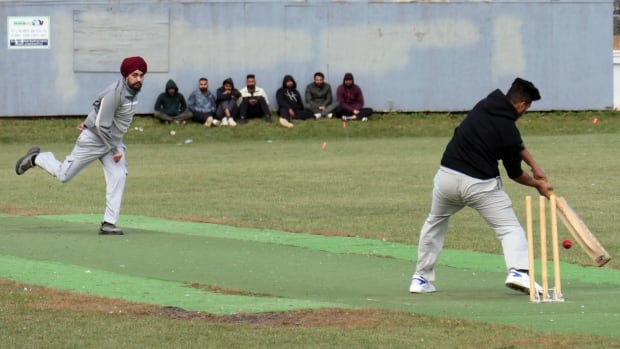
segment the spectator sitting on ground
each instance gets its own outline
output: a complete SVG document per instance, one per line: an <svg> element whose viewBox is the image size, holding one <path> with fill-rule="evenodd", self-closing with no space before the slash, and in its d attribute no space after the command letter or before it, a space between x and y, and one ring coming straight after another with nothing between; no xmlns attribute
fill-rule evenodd
<svg viewBox="0 0 620 349"><path fill-rule="evenodd" d="M364 98L363 93L360 87L354 83L354 79L352 73L346 73L343 78L343 82L337 89L337 101L340 105L334 110L334 115L345 120L356 120L367 121L369 117L374 111L370 108L364 108Z"/></svg>
<svg viewBox="0 0 620 349"><path fill-rule="evenodd" d="M293 127L292 120L295 119L299 119L304 120L313 118L312 113L308 110L305 109L301 96L296 87L296 82L292 75L285 75L282 83L282 87L277 90L276 94L276 98L278 106L279 121L282 126L289 128Z"/></svg>
<svg viewBox="0 0 620 349"><path fill-rule="evenodd" d="M246 86L240 90L241 98L239 101L240 121L242 124L246 123L248 118L264 118L265 123L271 123L271 113L269 107L269 102L268 97L264 90L256 85L255 74L248 74L246 77Z"/></svg>
<svg viewBox="0 0 620 349"><path fill-rule="evenodd" d="M216 90L216 100L217 104L216 113L216 118L221 119L221 126L235 126L237 125L234 119L238 112L237 100L241 95L239 91L234 88L234 84L232 78L226 78L223 82L221 87Z"/></svg>
<svg viewBox="0 0 620 349"><path fill-rule="evenodd" d="M154 106L154 117L158 119L162 122L169 122L184 123L193 116L191 112L187 110L187 105L184 96L179 92L176 84L171 78L166 84L165 91L160 94L157 99Z"/></svg>
<svg viewBox="0 0 620 349"><path fill-rule="evenodd" d="M220 122L214 119L216 108L216 100L214 95L208 90L208 79L205 77L200 77L198 88L189 95L188 102L188 109L193 115L193 120L203 124L207 127L211 127L213 125L217 126Z"/></svg>
<svg viewBox="0 0 620 349"><path fill-rule="evenodd" d="M310 110L317 119L323 117L332 118L332 112L338 105L337 103L333 103L332 89L329 83L324 82L324 75L321 71L314 74L314 81L307 85L305 92L306 107Z"/></svg>

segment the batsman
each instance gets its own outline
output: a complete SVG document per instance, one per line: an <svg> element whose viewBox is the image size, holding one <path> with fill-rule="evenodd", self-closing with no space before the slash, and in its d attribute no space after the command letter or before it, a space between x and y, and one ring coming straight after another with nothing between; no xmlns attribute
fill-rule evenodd
<svg viewBox="0 0 620 349"><path fill-rule="evenodd" d="M508 273L505 283L508 287L528 294L530 286L528 271L528 249L525 231L519 222L509 197L504 190L498 166L500 159L509 178L520 184L536 188L539 194L548 198L553 188L548 181L538 180L546 178L545 173L526 148L516 125L517 120L527 111L533 101L541 99L539 91L531 82L517 77L506 94L497 89L476 104L456 129L446 148L435 176L430 213L424 223L420 233L416 269L411 280L409 291L413 293L428 293L438 291L432 283L436 277L436 265L446 237L450 217L466 206L475 209L494 231L501 244ZM522 169L523 161L531 168L532 176ZM536 284L537 292L540 286Z"/></svg>

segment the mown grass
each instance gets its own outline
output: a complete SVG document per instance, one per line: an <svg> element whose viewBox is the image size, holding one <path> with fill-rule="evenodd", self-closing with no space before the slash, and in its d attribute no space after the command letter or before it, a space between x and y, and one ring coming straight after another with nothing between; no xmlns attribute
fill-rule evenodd
<svg viewBox="0 0 620 349"><path fill-rule="evenodd" d="M257 121L234 128L206 129L200 125L163 125L151 118L139 117L127 137L130 174L122 212L140 215L213 222L242 226L324 234L350 235L415 244L418 231L428 212L432 182L441 154L452 131L463 116L452 114L415 114L411 115L382 115L367 123L348 123L345 129L338 120L303 121L291 130ZM613 232L620 230L613 205L619 189L613 180L620 169L612 151L620 141L617 136L620 121L613 112L527 114L519 123L525 142L547 173L558 194L564 195L613 255L620 253L620 237ZM48 212L99 213L103 204L103 182L99 165L92 166L67 185L59 185L41 171L33 171L22 177L15 176L12 169L15 158L33 144L55 152L60 159L69 152L77 134L76 125L81 119L70 118L59 120L0 120L0 139L7 139L0 160L7 164L6 173L0 180L2 187L15 189L6 192L0 211L11 212ZM453 218L446 247L497 253L499 246L494 236L472 210L464 210ZM504 178L506 189L512 196L517 213L523 218L524 195L537 196L536 192ZM588 265L589 260L577 249L563 251L562 260Z"/></svg>
<svg viewBox="0 0 620 349"><path fill-rule="evenodd" d="M322 119L318 121L296 122L297 127L290 129L279 127L275 117L273 124L268 125L258 120L252 120L248 125L232 128L206 129L197 124L180 125L172 124L161 124L148 115L137 116L132 127L143 127L143 132L137 131L127 138L127 142L133 144L175 144L188 138L204 140L210 142L229 142L235 140L265 140L275 138L282 140L321 139L403 137L450 137L454 128L467 113L463 112L451 113L387 113L374 115L369 123L347 122L348 127L342 128L342 121ZM519 120L519 127L525 135L554 135L616 133L620 130L620 124L615 111L593 111L575 112L531 112ZM21 143L36 140L42 143L63 143L75 139L75 127L84 118L74 117L20 118L0 119L0 143ZM183 131L174 138L169 135L169 130ZM596 117L600 121L595 124L591 121Z"/></svg>
<svg viewBox="0 0 620 349"><path fill-rule="evenodd" d="M206 129L200 125L164 125L147 117L137 117L127 138L130 174L122 212L126 213L322 234L352 235L415 244L420 226L428 211L432 178L448 138L465 113L437 114L381 114L368 123L342 123L336 120L303 121L290 130L256 121L233 129ZM292 347L325 348L349 346L360 347L427 348L480 347L503 348L618 347L617 341L592 337L547 335L527 330L381 311L357 314L343 324L328 323L318 326L289 326L272 322L261 325L195 318L182 320L167 317L162 309L138 310L135 305L97 298L83 300L80 296L56 293L10 283L0 283L0 341L10 347L102 348L107 347ZM531 113L518 122L526 143L547 172L558 193L566 196L614 257L620 252L615 203L619 189L614 180L620 165L615 159L620 121L613 112L585 112ZM60 185L38 169L20 177L14 175L14 160L34 143L61 156L68 154L75 140L79 119L0 119L1 169L0 184L3 200L0 204L0 213L100 213L103 209L103 182L99 164L90 167L68 184ZM454 217L445 246L449 248L501 253L494 235L471 210L465 210ZM516 211L522 216L522 198L536 192L506 181L506 188L513 198ZM561 253L562 260L583 264L589 263L578 247ZM359 317L372 319L371 324L359 321ZM613 260L608 267L618 268Z"/></svg>
<svg viewBox="0 0 620 349"><path fill-rule="evenodd" d="M372 309L364 310L339 310L303 311L279 314L215 316L207 314L181 312L177 310L50 290L0 280L0 339L4 348L261 348L464 348L611 348L618 343L606 338L577 335L552 335L537 331L490 325L454 319Z"/></svg>

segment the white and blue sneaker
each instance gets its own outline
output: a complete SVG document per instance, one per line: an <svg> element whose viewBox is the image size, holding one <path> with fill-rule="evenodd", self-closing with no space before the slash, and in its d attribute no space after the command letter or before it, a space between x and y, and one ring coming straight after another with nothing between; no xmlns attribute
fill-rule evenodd
<svg viewBox="0 0 620 349"><path fill-rule="evenodd" d="M411 293L430 293L435 292L437 291L434 285L433 285L429 282L423 277L416 273L416 274L413 275L409 289L410 294Z"/></svg>
<svg viewBox="0 0 620 349"><path fill-rule="evenodd" d="M517 291L520 291L529 294L530 284L530 279L528 274L524 272L521 272L513 268L510 268L509 272L505 282L506 286ZM535 283L535 288L538 294L542 294L542 287L537 283Z"/></svg>

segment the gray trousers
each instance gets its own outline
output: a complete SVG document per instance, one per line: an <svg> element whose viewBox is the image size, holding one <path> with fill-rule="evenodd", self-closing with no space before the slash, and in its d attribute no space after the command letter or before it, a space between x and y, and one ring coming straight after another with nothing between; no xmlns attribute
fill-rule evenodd
<svg viewBox="0 0 620 349"><path fill-rule="evenodd" d="M127 164L125 156L125 146L123 145L118 148L123 155L119 162L114 162L112 153L103 142L100 138L88 129L84 129L78 138L72 151L63 162L58 161L51 152L43 152L38 155L35 160L36 165L42 168L61 182L64 183L70 180L78 174L81 170L94 161L98 160L102 163L103 167L106 184L106 208L103 220L109 223L116 224L118 219L127 176Z"/></svg>
<svg viewBox="0 0 620 349"><path fill-rule="evenodd" d="M508 195L504 191L500 177L487 180L477 179L441 166L434 178L434 184L431 210L421 230L419 241L416 273L431 281L435 280L435 267L447 233L449 220L451 216L466 206L470 207L476 210L493 230L501 243L507 269L513 268L520 269L528 269L528 253L525 233L517 218ZM471 239L477 239L473 235Z"/></svg>

